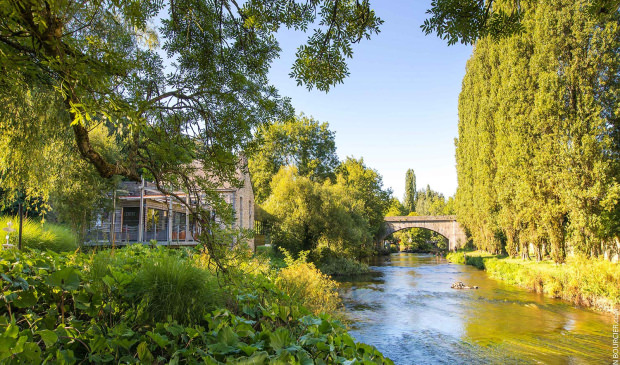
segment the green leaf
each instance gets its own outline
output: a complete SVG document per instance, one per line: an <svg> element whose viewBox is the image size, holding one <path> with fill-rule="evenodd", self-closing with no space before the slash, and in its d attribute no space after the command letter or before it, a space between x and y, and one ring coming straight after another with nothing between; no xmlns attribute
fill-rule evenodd
<svg viewBox="0 0 620 365"><path fill-rule="evenodd" d="M177 324L171 324L166 326L166 331L170 333L172 336L176 337L178 336L185 331L184 327L181 326Z"/></svg>
<svg viewBox="0 0 620 365"><path fill-rule="evenodd" d="M24 344L24 348L22 354L23 359L27 360L27 363L34 364L40 363L41 361L41 350L37 344L32 342L31 342Z"/></svg>
<svg viewBox="0 0 620 365"><path fill-rule="evenodd" d="M258 348L254 346L242 344L237 347L242 351L248 356L250 356L255 353Z"/></svg>
<svg viewBox="0 0 620 365"><path fill-rule="evenodd" d="M285 328L277 328L277 330L270 334L269 338L270 342L270 346L276 351L277 351L288 346L291 341L290 332Z"/></svg>
<svg viewBox="0 0 620 365"><path fill-rule="evenodd" d="M16 339L17 338L19 333L19 329L17 325L13 323L10 323L7 328L5 332L2 335L3 338L12 338Z"/></svg>
<svg viewBox="0 0 620 365"><path fill-rule="evenodd" d="M65 290L69 291L72 290L76 290L79 286L80 282L80 278L78 273L75 268L67 267L51 274L48 278L48 284L53 286L60 287Z"/></svg>
<svg viewBox="0 0 620 365"><path fill-rule="evenodd" d="M50 330L41 330L36 333L40 335L46 346L48 348L52 347L57 341L58 337L56 333Z"/></svg>
<svg viewBox="0 0 620 365"><path fill-rule="evenodd" d="M320 325L321 323L321 319L318 318L310 315L308 315L303 317L298 321L307 326L316 325Z"/></svg>
<svg viewBox="0 0 620 365"><path fill-rule="evenodd" d="M312 359L308 354L306 351L299 351L296 355L296 357L300 365L314 365L314 361Z"/></svg>
<svg viewBox="0 0 620 365"><path fill-rule="evenodd" d="M243 365L260 365L267 364L268 362L269 356L267 352L261 351L262 352L258 352L254 353L251 357L237 359L236 361L231 361L232 364Z"/></svg>
<svg viewBox="0 0 620 365"><path fill-rule="evenodd" d="M225 344L229 346L233 346L237 344L239 340L238 341L238 336L231 328L227 326L219 330L217 337L218 341Z"/></svg>
<svg viewBox="0 0 620 365"><path fill-rule="evenodd" d="M153 360L153 356L149 349L148 350L148 345L146 342L142 342L137 346L137 350L138 358L144 363L151 363Z"/></svg>
<svg viewBox="0 0 620 365"><path fill-rule="evenodd" d="M322 320L322 321L318 328L321 333L327 333L331 331L332 330L332 326L330 322L327 320Z"/></svg>
<svg viewBox="0 0 620 365"><path fill-rule="evenodd" d="M165 348L170 342L166 336L155 333L148 331L146 334L161 348Z"/></svg>
<svg viewBox="0 0 620 365"><path fill-rule="evenodd" d="M14 305L18 308L26 308L34 306L37 302L37 297L34 291L27 291L19 293L19 294L18 298L13 301L13 305Z"/></svg>

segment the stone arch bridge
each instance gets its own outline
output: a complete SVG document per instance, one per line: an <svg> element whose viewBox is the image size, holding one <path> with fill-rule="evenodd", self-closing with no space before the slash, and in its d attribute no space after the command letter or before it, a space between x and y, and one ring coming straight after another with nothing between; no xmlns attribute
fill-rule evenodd
<svg viewBox="0 0 620 365"><path fill-rule="evenodd" d="M448 239L449 245L449 250L452 251L464 246L467 240L466 234L464 230L458 222L455 215L447 216L399 216L385 217L385 232L380 241L382 241L388 236L393 233L404 229L415 228L424 228L438 233Z"/></svg>

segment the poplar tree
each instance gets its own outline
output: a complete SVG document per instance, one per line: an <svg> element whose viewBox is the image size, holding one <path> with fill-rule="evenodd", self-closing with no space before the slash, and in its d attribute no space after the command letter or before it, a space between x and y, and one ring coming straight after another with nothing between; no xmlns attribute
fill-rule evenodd
<svg viewBox="0 0 620 365"><path fill-rule="evenodd" d="M408 169L406 173L405 195L404 200L404 205L408 212L414 212L416 209L416 177L413 169Z"/></svg>
<svg viewBox="0 0 620 365"><path fill-rule="evenodd" d="M479 247L492 251L506 250L509 255L528 257L531 244L539 261L548 252L556 262L562 262L569 251L578 251L593 256L618 247L619 227L612 218L618 215L619 154L618 123L619 119L620 35L618 10L607 15L592 14L593 1L545 0L534 2L522 3L522 32L500 40L489 36L480 39L468 64L459 101L459 137L457 141L457 167L459 181L457 207L459 216Z"/></svg>

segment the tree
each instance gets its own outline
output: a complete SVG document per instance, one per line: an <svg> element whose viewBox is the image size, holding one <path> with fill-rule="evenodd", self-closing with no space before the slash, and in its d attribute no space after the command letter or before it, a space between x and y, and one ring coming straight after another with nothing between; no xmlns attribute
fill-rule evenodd
<svg viewBox="0 0 620 365"><path fill-rule="evenodd" d="M576 2L560 0L545 0L521 5L523 32L500 40L487 37L479 40L468 64L459 103L459 137L457 143L457 167L459 179L457 206L459 217L479 247L494 252L504 249L512 256L521 255L528 259L530 244L539 260L548 252L556 262L562 262L570 249L595 256L617 239L619 232L607 217L618 209L613 197L618 185L618 110L620 31L618 24L620 14L616 11L606 14L592 13L592 9L602 2Z"/></svg>
<svg viewBox="0 0 620 365"><path fill-rule="evenodd" d="M373 253L374 243L381 233L385 213L393 202L390 191L382 189L382 178L376 171L365 166L362 159L347 158L336 170L336 183L329 180L318 182L300 174L296 166L283 166L271 181L271 193L262 207L271 219L273 241L275 245L284 247L294 253L304 250L313 250L324 246L339 254L359 259Z"/></svg>
<svg viewBox="0 0 620 365"><path fill-rule="evenodd" d="M385 213L390 205L391 199L391 189L383 190L383 184L381 175L375 170L367 167L364 163L363 158L357 159L348 156L338 167L336 171L336 184L347 187L353 199L361 202L364 216L368 223L370 232L374 239L379 237L382 232Z"/></svg>
<svg viewBox="0 0 620 365"><path fill-rule="evenodd" d="M352 56L352 45L378 32L381 21L371 9L368 2L336 2L326 1L306 3L254 0L242 4L225 0L212 2L198 0L160 1L21 1L0 1L0 94L11 99L23 85L33 85L57 103L61 118L45 118L45 127L72 134L76 150L104 179L117 175L138 181L142 175L154 181L162 192L168 192L170 186L181 187L193 194L195 199L213 206L219 198L209 177L200 178L199 170L234 182L238 159L237 153L244 149L251 136L251 130L266 121L287 119L293 112L288 99L280 97L276 89L268 83L267 75L271 61L278 56L280 50L274 35L281 26L305 31L310 24L319 24L304 46L300 47L291 74L300 84L326 91L349 75L345 59ZM110 161L91 141L90 131L99 124L105 124L114 138L120 141L126 157L120 161ZM210 213L190 206L197 220L206 227ZM6 121L14 127L25 121L12 117ZM161 24L156 30L148 25L155 19ZM209 246L213 251L218 247L212 241Z"/></svg>
<svg viewBox="0 0 620 365"><path fill-rule="evenodd" d="M498 40L526 31L523 22L526 5L518 0L488 0L482 1L470 0L466 1L458 0L437 0L432 2L432 7L426 12L432 16L425 20L421 27L427 35L434 32L442 39L447 40L449 46L458 42L465 44L473 44L477 41L486 37ZM595 0L586 3L583 10L592 16L602 18L617 11L620 6L620 0Z"/></svg>
<svg viewBox="0 0 620 365"><path fill-rule="evenodd" d="M393 216L405 216L410 213L404 206L397 198L393 198L390 200L390 204L386 213L385 214L386 217Z"/></svg>
<svg viewBox="0 0 620 365"><path fill-rule="evenodd" d="M321 246L325 246L342 255L359 258L367 255L372 247L372 236L368 223L364 215L363 204L353 198L352 192L347 186L334 184L330 182L320 183L311 180L307 177L299 175L296 166L284 166L274 177L272 181L272 193L266 201L263 207L271 218L272 234L272 241L276 246L285 248L292 253L313 250Z"/></svg>
<svg viewBox="0 0 620 365"><path fill-rule="evenodd" d="M414 212L416 207L416 177L413 169L408 169L406 173L405 194L404 201L404 205L410 212Z"/></svg>
<svg viewBox="0 0 620 365"><path fill-rule="evenodd" d="M419 190L416 195L418 197L415 211L420 215L450 215L454 214L454 200L451 196L447 201L442 194L432 190L428 184L426 189Z"/></svg>
<svg viewBox="0 0 620 365"><path fill-rule="evenodd" d="M298 174L309 178L314 181L321 182L329 178L334 178L334 171L339 162L336 153L335 136L334 132L329 130L329 123L321 123L302 114L289 120L260 126L256 134L256 143L259 147L249 160L249 166L252 177L256 201L260 203L266 200L270 193L270 183L272 178L283 166L292 165L297 167Z"/></svg>

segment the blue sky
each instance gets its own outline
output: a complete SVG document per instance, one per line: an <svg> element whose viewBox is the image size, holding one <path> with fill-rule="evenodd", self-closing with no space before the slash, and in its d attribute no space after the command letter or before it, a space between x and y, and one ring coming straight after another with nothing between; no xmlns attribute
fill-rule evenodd
<svg viewBox="0 0 620 365"><path fill-rule="evenodd" d="M305 41L307 35L290 31L280 31L278 35L283 51L279 60L274 63L270 73L271 82L279 89L281 94L290 97L297 113L302 112L322 122L328 122L331 130L335 131L338 156L342 159L348 156L363 157L366 165L375 169L383 176L384 186L393 188L395 197L402 199L404 193L405 173L408 168L413 168L416 174L418 189L429 184L431 188L448 196L456 192L457 182L454 151L454 139L457 135L458 113L458 98L467 60L473 47L460 45L449 46L434 35L425 36L420 27L426 17L425 12L431 2L395 0L385 1L376 0L371 3L377 14L385 21L378 36L354 46L354 58L349 61L350 77L327 93L296 86L296 81L288 77L297 46Z"/></svg>

